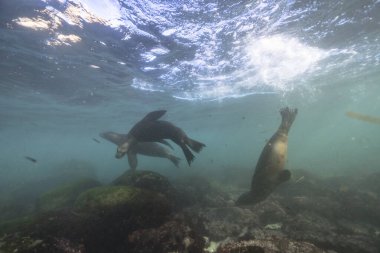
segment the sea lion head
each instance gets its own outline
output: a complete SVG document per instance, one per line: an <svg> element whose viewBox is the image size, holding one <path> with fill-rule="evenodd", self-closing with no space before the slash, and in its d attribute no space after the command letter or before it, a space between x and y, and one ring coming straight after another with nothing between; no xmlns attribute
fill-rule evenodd
<svg viewBox="0 0 380 253"><path fill-rule="evenodd" d="M117 147L117 151L115 155L116 158L119 159L121 158L130 151L133 146L137 143L137 140L133 137L129 136L129 138L123 143Z"/></svg>

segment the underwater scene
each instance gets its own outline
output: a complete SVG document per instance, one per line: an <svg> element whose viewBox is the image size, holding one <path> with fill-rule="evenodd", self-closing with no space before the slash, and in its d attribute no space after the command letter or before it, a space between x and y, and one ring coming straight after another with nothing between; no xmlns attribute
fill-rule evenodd
<svg viewBox="0 0 380 253"><path fill-rule="evenodd" d="M173 252L196 253L380 253L380 0L256 0L1 0L0 9L0 253L125 253L166 253Z"/></svg>

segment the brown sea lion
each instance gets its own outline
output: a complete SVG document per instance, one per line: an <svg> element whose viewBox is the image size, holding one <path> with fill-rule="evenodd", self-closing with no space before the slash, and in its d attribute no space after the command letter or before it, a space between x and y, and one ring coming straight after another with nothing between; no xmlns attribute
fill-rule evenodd
<svg viewBox="0 0 380 253"><path fill-rule="evenodd" d="M287 158L288 133L293 122L297 114L297 109L290 109L286 107L280 110L282 121L280 127L266 144L258 160L251 184L251 190L248 192L241 195L236 202L237 205L255 204L266 199L278 185L290 179L291 174L289 170L284 169Z"/></svg>
<svg viewBox="0 0 380 253"><path fill-rule="evenodd" d="M144 118L135 124L129 132L126 141L122 144L118 146L116 155L114 156L119 159L129 152L133 146L140 142L156 142L161 141L165 139L169 139L181 147L189 165L190 165L195 157L191 152L188 147L189 147L196 152L200 152L203 147L205 147L205 144L194 140L188 137L183 130L171 123L167 121L158 120L166 113L166 110L161 110L148 113Z"/></svg>
<svg viewBox="0 0 380 253"><path fill-rule="evenodd" d="M131 169L134 170L137 168L138 159L137 161L137 154L145 155L148 156L166 158L170 160L177 168L181 159L171 154L169 150L158 144L153 142L139 142L134 146L128 154L128 161ZM120 134L113 132L103 132L98 134L103 138L117 145L118 146L124 143L128 138L128 134Z"/></svg>

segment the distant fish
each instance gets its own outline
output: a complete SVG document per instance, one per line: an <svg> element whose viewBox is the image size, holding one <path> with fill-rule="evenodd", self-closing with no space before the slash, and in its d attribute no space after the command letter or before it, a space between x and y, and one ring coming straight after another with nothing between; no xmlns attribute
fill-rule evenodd
<svg viewBox="0 0 380 253"><path fill-rule="evenodd" d="M380 125L380 119L379 117L375 117L358 113L350 111L348 112L346 112L346 116L350 117L351 118L367 122L371 123L378 124Z"/></svg>
<svg viewBox="0 0 380 253"><path fill-rule="evenodd" d="M34 158L27 156L24 157L24 158L34 163L37 163L37 160Z"/></svg>
<svg viewBox="0 0 380 253"><path fill-rule="evenodd" d="M91 139L95 142L100 143L100 141L95 138L93 138Z"/></svg>

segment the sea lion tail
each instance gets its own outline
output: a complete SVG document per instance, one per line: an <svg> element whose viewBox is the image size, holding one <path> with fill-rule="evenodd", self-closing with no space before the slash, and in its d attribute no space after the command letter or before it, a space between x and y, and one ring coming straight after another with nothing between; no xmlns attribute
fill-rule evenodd
<svg viewBox="0 0 380 253"><path fill-rule="evenodd" d="M280 129L284 130L287 133L289 130L296 117L298 111L297 108L291 109L289 107L285 107L280 110L280 113L282 117L282 122L280 126Z"/></svg>
<svg viewBox="0 0 380 253"><path fill-rule="evenodd" d="M195 157L184 143L182 146L181 144L181 147L185 156L189 166L190 166L191 162L193 161Z"/></svg>
<svg viewBox="0 0 380 253"><path fill-rule="evenodd" d="M192 139L188 138L187 137L186 143L192 150L198 153L202 150L202 148L206 146L206 145L202 143Z"/></svg>
<svg viewBox="0 0 380 253"><path fill-rule="evenodd" d="M169 155L168 158L177 168L179 167L179 163L181 159L173 155Z"/></svg>

